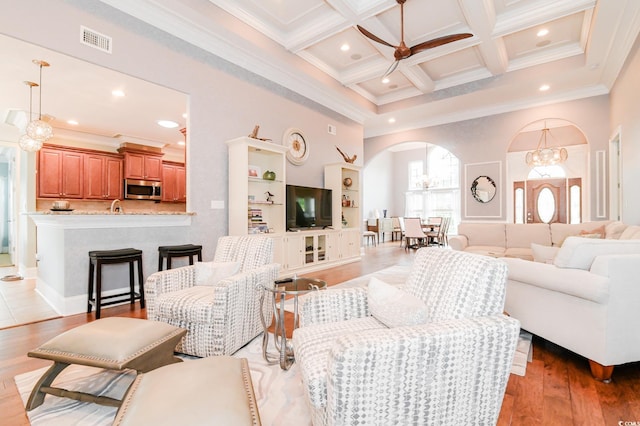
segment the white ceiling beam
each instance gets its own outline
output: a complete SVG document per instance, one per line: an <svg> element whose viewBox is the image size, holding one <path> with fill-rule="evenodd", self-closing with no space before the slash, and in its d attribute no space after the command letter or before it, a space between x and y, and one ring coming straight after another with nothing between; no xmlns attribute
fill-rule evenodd
<svg viewBox="0 0 640 426"><path fill-rule="evenodd" d="M479 0L459 0L460 6L467 21L472 31L480 40L478 50L487 69L494 75L499 75L507 71L508 63L508 56L506 48L502 38L493 38L493 32L496 20L496 14L493 1L489 0L477 1Z"/></svg>
<svg viewBox="0 0 640 426"><path fill-rule="evenodd" d="M431 79L429 75L423 71L421 67L417 66L402 66L400 70L405 77L420 91L424 94L430 93L435 90L435 82Z"/></svg>

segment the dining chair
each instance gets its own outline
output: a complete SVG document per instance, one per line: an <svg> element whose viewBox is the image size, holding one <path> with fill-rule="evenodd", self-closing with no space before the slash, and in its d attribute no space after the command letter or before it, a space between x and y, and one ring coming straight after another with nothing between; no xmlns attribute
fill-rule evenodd
<svg viewBox="0 0 640 426"><path fill-rule="evenodd" d="M405 218L403 217L398 217L398 221L401 232L400 239L400 247L403 247L405 240Z"/></svg>
<svg viewBox="0 0 640 426"><path fill-rule="evenodd" d="M422 226L421 219L418 217L413 217L411 218L405 218L404 222L405 224L405 249L412 248L418 248L427 245L428 237L423 231ZM411 244L412 240L414 241L414 244Z"/></svg>
<svg viewBox="0 0 640 426"><path fill-rule="evenodd" d="M449 227L449 221L452 219L449 217L443 217L441 223L440 221L440 226L432 231L426 232L429 239L429 245L433 244L444 247L446 245L445 243L447 230Z"/></svg>
<svg viewBox="0 0 640 426"><path fill-rule="evenodd" d="M402 240L403 236L402 234L402 230L400 226L400 218L398 217L392 217L392 242L397 236L399 240Z"/></svg>

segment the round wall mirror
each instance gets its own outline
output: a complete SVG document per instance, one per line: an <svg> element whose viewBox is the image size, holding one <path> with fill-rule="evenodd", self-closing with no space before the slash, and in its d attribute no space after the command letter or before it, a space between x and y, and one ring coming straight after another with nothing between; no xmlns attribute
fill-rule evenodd
<svg viewBox="0 0 640 426"><path fill-rule="evenodd" d="M487 176L478 176L473 182L471 187L471 191L473 196L475 200L481 203L487 203L491 201L495 196L496 192L496 186L494 180Z"/></svg>

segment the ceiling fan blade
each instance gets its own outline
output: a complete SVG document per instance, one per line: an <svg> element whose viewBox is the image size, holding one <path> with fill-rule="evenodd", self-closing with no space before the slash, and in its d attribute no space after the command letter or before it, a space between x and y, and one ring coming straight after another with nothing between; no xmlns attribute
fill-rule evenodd
<svg viewBox="0 0 640 426"><path fill-rule="evenodd" d="M456 41L463 39L468 38L473 36L473 34L467 33L458 33L460 34L455 34L444 36L423 42L411 47L411 55L418 53L425 50L433 48Z"/></svg>
<svg viewBox="0 0 640 426"><path fill-rule="evenodd" d="M384 45L394 48L396 48L397 47L387 42L376 36L364 28L359 25L357 25L358 30L365 36L372 40Z"/></svg>
<svg viewBox="0 0 640 426"><path fill-rule="evenodd" d="M382 77L382 78L386 77L395 71L399 63L399 60L397 60L393 62L387 70Z"/></svg>

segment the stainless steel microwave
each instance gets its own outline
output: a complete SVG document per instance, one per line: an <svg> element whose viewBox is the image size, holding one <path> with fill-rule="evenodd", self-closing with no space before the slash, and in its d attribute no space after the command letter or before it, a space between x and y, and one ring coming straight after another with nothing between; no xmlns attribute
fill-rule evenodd
<svg viewBox="0 0 640 426"><path fill-rule="evenodd" d="M124 199L151 200L156 200L160 201L162 197L162 183L157 181L136 180L130 179L124 179Z"/></svg>

